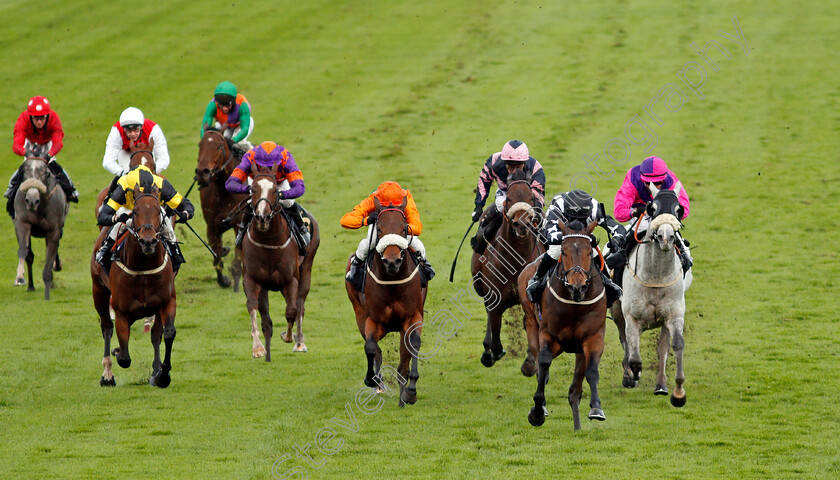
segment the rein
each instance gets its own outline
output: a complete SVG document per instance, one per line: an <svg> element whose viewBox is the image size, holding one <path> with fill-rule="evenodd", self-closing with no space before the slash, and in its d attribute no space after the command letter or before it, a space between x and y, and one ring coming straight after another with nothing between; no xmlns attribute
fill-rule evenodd
<svg viewBox="0 0 840 480"><path fill-rule="evenodd" d="M225 172L227 167L234 158L234 154L232 149L230 149L230 154L225 162L222 166L217 168L218 165L224 157L224 152L225 148L224 145L220 145L218 149L219 155L217 159L214 163L214 167L211 170L211 176L216 174L220 172ZM207 130L207 132L211 132L216 135L219 136L224 143L227 144L227 140L220 132L213 130Z"/></svg>

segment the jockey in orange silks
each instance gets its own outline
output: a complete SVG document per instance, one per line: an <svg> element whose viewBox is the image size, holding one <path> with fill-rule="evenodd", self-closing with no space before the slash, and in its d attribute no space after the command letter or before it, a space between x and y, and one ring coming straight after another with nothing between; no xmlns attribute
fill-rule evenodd
<svg viewBox="0 0 840 480"><path fill-rule="evenodd" d="M405 216L411 238L408 246L419 258L420 267L426 281L431 280L435 274L434 270L426 258L425 247L418 237L422 231L422 224L419 217L419 213L412 195L409 190L402 188L397 182L387 181L382 184L366 198L341 218L340 222L342 227L349 229L357 229L368 225L368 235L361 240L352 259L351 266L346 278L357 290L361 290L362 283L365 271L364 267L365 261L369 253L376 245L376 239L371 241L374 226L377 218L374 198L378 199L382 206L399 206L406 198Z"/></svg>

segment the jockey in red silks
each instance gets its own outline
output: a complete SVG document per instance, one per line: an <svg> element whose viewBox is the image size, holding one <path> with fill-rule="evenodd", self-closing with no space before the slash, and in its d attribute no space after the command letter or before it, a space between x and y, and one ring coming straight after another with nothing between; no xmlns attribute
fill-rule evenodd
<svg viewBox="0 0 840 480"><path fill-rule="evenodd" d="M482 253L486 247L487 243L502 224L503 218L502 212L508 186L507 181L509 176L518 169L522 169L531 176L531 188L541 208L544 202L544 197L546 178L540 163L530 155L526 144L518 140L511 140L506 143L501 152L495 153L488 158L480 173L476 192L475 209L472 215L473 222L478 221L482 214L486 200L489 195L489 190L494 180L497 185L494 204L489 207L475 235L471 240L471 245L476 253Z"/></svg>
<svg viewBox="0 0 840 480"><path fill-rule="evenodd" d="M374 228L377 218L375 203L374 199L378 199L381 205L394 207L402 204L406 200L405 215L410 240L406 246L418 257L424 285L435 276L435 271L427 260L425 247L418 237L422 232L422 225L416 204L410 191L401 187L396 181L386 181L381 184L363 200L341 218L340 223L342 227L349 229L357 229L368 225L368 234L360 241L355 254L352 258L350 269L346 275L346 279L357 291L361 291L365 272L364 264L369 254L377 245L378 238L374 238Z"/></svg>
<svg viewBox="0 0 840 480"><path fill-rule="evenodd" d="M26 158L31 157L40 157L47 160L50 171L55 175L58 182L67 197L68 201L78 203L78 193L66 172L55 160L55 156L63 147L64 132L58 114L52 110L49 102L44 96L35 96L29 100L27 108L20 115L15 123L13 137L13 153ZM10 214L14 219L14 197L23 179L23 164L10 178L8 188L4 195L8 200L6 207Z"/></svg>
<svg viewBox="0 0 840 480"><path fill-rule="evenodd" d="M251 189L248 180L258 171L257 166L270 167L278 165L276 176L280 199L279 204L288 211L296 229L292 229L299 244L299 250L303 256L311 236L308 226L310 222L309 217L303 209L294 199L301 197L306 192L302 173L298 167L292 154L282 146L270 141L265 141L249 150L244 154L240 163L235 169L224 185L229 192L250 194ZM253 211L247 210L243 212L243 220L236 239L236 245L240 246L253 215Z"/></svg>
<svg viewBox="0 0 840 480"><path fill-rule="evenodd" d="M614 204L614 216L616 220L623 222L630 221L624 251L628 253L636 241L635 234L637 223L641 221L637 232L642 232L646 230L650 219L644 213L646 204L651 201L660 190L678 190L678 202L684 208L681 220L688 216L690 207L688 195L684 186L661 158L653 156L644 159L641 164L633 167L626 173L623 183L615 195ZM688 248L689 244L678 231L676 236L682 264L685 272L694 264ZM626 257L620 256L612 256L610 265L614 270L613 277L615 281L620 283Z"/></svg>

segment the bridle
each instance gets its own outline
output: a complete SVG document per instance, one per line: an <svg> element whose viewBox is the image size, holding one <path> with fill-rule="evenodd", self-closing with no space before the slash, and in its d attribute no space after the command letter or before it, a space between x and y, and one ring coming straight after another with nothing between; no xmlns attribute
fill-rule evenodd
<svg viewBox="0 0 840 480"><path fill-rule="evenodd" d="M157 227L151 224L133 225L128 231L132 233L133 236L139 240L141 232L148 229L153 230L156 238L161 238L161 230L164 220L164 214L159 207L159 223ZM153 197L158 205L160 201L158 196L151 193L142 193L134 198L135 208L139 199L145 197ZM133 219L134 213L132 210L131 216Z"/></svg>
<svg viewBox="0 0 840 480"><path fill-rule="evenodd" d="M517 206L524 203L528 207L526 214L531 217L531 226L538 229L537 219L542 218L541 214L536 210L541 210L533 204L533 193L532 195L532 203L524 202L516 202L509 208L505 208L505 212L503 212L503 220L512 224L514 223L511 215L510 217L508 211L512 209L516 210L514 214L516 213ZM508 184L508 192L511 186L521 183L526 185L530 193L531 183L529 180L514 180ZM516 235L521 237L518 232L514 231ZM523 209L524 205L519 207Z"/></svg>
<svg viewBox="0 0 840 480"><path fill-rule="evenodd" d="M403 234L401 237L406 241L406 247L396 244L392 244L400 248L401 254L401 258L404 258L405 254L405 249L411 242L414 235L408 222L404 211L395 207L390 207L382 209L378 213L378 217L387 212L393 211L398 213L402 216L405 223L403 230ZM376 238L380 240L383 238L379 223L377 218ZM380 251L380 257L383 257L384 253L384 247L381 253ZM384 236L392 235L401 236L396 234L389 234Z"/></svg>
<svg viewBox="0 0 840 480"><path fill-rule="evenodd" d="M579 265L575 265L568 269L563 269L562 259L565 251L561 248L561 255L558 261L560 269L561 280L568 289L572 286L568 281L568 275L577 272L587 277L583 288L588 289L591 280L595 274L590 274ZM563 236L563 242L568 238L583 238L592 243L592 237L584 234L568 234Z"/></svg>
<svg viewBox="0 0 840 480"><path fill-rule="evenodd" d="M273 202L266 198L261 196L252 206L252 208L255 213L260 203L264 201L268 203L270 211L268 217L263 221L270 222L281 210L278 208L280 200L280 196L275 194L275 199ZM253 175L254 184L257 184L256 180L263 177L270 178L275 184L274 189L276 194L277 192L276 177L270 173L264 173L258 172Z"/></svg>
<svg viewBox="0 0 840 480"><path fill-rule="evenodd" d="M225 171L227 167L234 158L234 154L232 149L230 149L230 153L225 162L219 168L219 164L225 159L225 147L227 144L227 140L222 133L214 130L209 130L205 131L217 135L221 139L222 143L217 146L218 156L210 170L210 176L216 175L217 173Z"/></svg>

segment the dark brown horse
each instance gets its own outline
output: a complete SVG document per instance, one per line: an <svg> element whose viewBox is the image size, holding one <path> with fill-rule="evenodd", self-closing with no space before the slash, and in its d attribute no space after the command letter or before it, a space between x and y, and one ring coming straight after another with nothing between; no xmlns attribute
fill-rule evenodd
<svg viewBox="0 0 840 480"><path fill-rule="evenodd" d="M344 284L354 309L357 325L365 343L364 349L367 357L367 371L363 382L369 387L377 387L377 391L386 391L381 375L382 354L378 342L390 332L400 332L400 362L397 370L400 387L399 405L413 404L417 401L416 383L419 377L418 368L418 357L421 344L421 335L427 289L422 287L419 266L412 255L407 253L410 241L406 236L410 234L405 215L406 199L398 206L384 206L374 197L377 215L376 230L376 253L370 252L373 257L368 264L363 295L354 289L348 281ZM348 261L345 272L349 271L350 261Z"/></svg>
<svg viewBox="0 0 840 480"><path fill-rule="evenodd" d="M47 161L42 158L35 157L24 160L23 179L14 199L15 216L14 221L15 231L18 243L18 254L19 262L16 274L15 285L24 285L24 263L28 274L28 291L34 291L32 267L34 259L31 243L31 237L43 237L46 244L44 268L42 274L45 292L45 299L49 301L54 271L60 270L61 263L58 256L59 243L63 232L63 228L69 208L66 198L56 179L47 166Z"/></svg>
<svg viewBox="0 0 840 480"><path fill-rule="evenodd" d="M576 353L573 381L569 389L568 400L572 409L575 430L581 429L579 405L582 394L582 382L585 377L590 386L591 398L588 419L593 420L605 420L597 390L599 375L598 367L604 347L606 308L605 293L597 265L592 261L594 238L591 234L598 223L594 221L585 227L577 221L570 224L579 228L573 230L560 222L559 227L563 234L561 256L556 271L552 274L537 306L528 301L526 294L527 284L537 268L536 262L529 264L518 277L518 291L523 301L530 354L538 360L538 386L534 398L535 406L529 411L528 420L534 427L544 424L546 413L545 388L552 360L563 352Z"/></svg>
<svg viewBox="0 0 840 480"><path fill-rule="evenodd" d="M144 165L156 174L156 166L153 154L154 145L154 141L150 139L150 143L146 144L142 142L136 142L130 145L130 157L129 170L139 165ZM109 186L102 189L97 196L96 206L94 216L98 216L99 210L110 192L116 185L115 181L119 178L116 176Z"/></svg>
<svg viewBox="0 0 840 480"><path fill-rule="evenodd" d="M155 321L151 331L151 339L154 350L153 372L149 381L151 385L164 388L170 384L171 351L176 332L174 323L176 311L176 297L172 265L160 238L160 231L163 218L160 203L160 192L156 186L147 187L145 192L141 192L139 186L129 193L134 195L134 207L130 219L127 223L124 243L118 259L114 261L108 274L94 258L109 229L102 229L95 243L91 263L92 288L94 305L99 316L104 343L103 373L100 386L112 386L116 385L112 369L110 344L115 322L119 347L114 349L118 364L127 369L131 363L128 346L131 324L138 319L154 315ZM162 363L160 357L160 344L162 335L165 342L165 355ZM110 320L109 303L113 305L115 321Z"/></svg>
<svg viewBox="0 0 840 480"><path fill-rule="evenodd" d="M285 343L296 342L293 351L298 352L307 351L302 330L302 325L305 309L305 301L310 289L312 265L320 241L318 224L313 217L309 216L311 237L305 256L299 256L298 249L282 206L276 179L277 164L270 169L258 166L258 171L254 174L251 199L254 215L242 244L244 267L243 285L247 299L246 305L251 319L251 332L253 341L252 354L254 358L265 356L266 361L271 361L270 346L273 330L273 323L269 314L268 291L281 291L286 302L285 316L287 321L287 330L280 334ZM265 346L261 344L257 321L258 311L261 318L262 331L265 337ZM297 329L295 336L291 330L296 323Z"/></svg>
<svg viewBox="0 0 840 480"><path fill-rule="evenodd" d="M539 205L538 200L531 190L531 177L521 171L517 171L511 176L504 205L503 223L495 237L489 241L487 248L483 254L473 253L471 267L473 286L478 295L483 298L487 317L486 335L483 342L484 352L481 357L481 363L486 367L490 367L507 353L502 346L500 335L503 313L508 309L520 303L516 288L516 282L519 274L526 265L538 257L544 250L542 245L538 240L534 223L541 219L537 209ZM491 204L490 208L497 208Z"/></svg>
<svg viewBox="0 0 840 480"><path fill-rule="evenodd" d="M229 140L216 130L207 129L199 143L198 164L194 175L199 188L201 207L207 227L207 239L215 255L214 264L218 285L224 288L231 286L231 278L224 275L223 258L231 249L223 245L223 234L232 227L238 232L242 212L230 216L248 196L226 191L225 184L240 160L233 154ZM234 258L230 271L233 281L234 292L239 290L239 283L242 273L242 253L240 249L235 249Z"/></svg>

